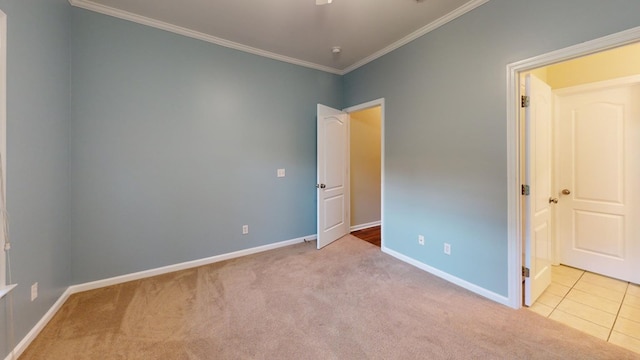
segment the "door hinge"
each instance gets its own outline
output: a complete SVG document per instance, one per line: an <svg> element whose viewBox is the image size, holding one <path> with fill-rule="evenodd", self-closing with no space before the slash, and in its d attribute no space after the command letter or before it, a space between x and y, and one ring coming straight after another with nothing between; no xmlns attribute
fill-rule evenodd
<svg viewBox="0 0 640 360"><path fill-rule="evenodd" d="M530 276L530 269L523 266L522 269L522 276L526 278L529 278Z"/></svg>
<svg viewBox="0 0 640 360"><path fill-rule="evenodd" d="M530 101L530 97L525 95L522 95L521 98L521 107L524 108L529 107Z"/></svg>
<svg viewBox="0 0 640 360"><path fill-rule="evenodd" d="M525 195L526 196L530 195L530 189L529 185L523 185L525 184L521 185L521 195Z"/></svg>

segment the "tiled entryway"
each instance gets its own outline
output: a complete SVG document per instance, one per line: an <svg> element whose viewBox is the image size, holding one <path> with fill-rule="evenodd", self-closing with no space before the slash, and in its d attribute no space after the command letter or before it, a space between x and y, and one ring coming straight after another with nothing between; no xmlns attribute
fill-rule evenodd
<svg viewBox="0 0 640 360"><path fill-rule="evenodd" d="M640 354L640 286L600 275L561 265L552 267L552 283L533 305L530 310L549 318L636 352Z"/></svg>

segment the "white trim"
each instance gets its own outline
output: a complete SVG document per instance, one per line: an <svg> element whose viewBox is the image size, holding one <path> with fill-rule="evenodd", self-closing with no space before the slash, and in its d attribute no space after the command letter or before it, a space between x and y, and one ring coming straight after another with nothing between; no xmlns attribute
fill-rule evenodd
<svg viewBox="0 0 640 360"><path fill-rule="evenodd" d="M420 37L438 28L480 6L488 2L490 0L473 0L466 3L460 7L440 18L432 22L412 33L384 48L346 68L341 73L341 75L346 74L395 50Z"/></svg>
<svg viewBox="0 0 640 360"><path fill-rule="evenodd" d="M82 284L73 285L67 288L61 296L33 328L7 356L4 360L10 360L20 356L59 310L67 299L72 295L77 293L150 277L201 266L254 254L316 239L316 234L294 239L237 251L201 259L148 270L115 277Z"/></svg>
<svg viewBox="0 0 640 360"><path fill-rule="evenodd" d="M490 0L472 0L451 12L384 48L342 70L282 55L252 47L168 23L97 3L90 0L69 0L69 3L73 6L137 23L215 44L260 56L318 70L339 75L344 75L436 29L480 6L488 2Z"/></svg>
<svg viewBox="0 0 640 360"><path fill-rule="evenodd" d="M60 309L72 293L69 287L67 288L54 304L27 334L6 357L5 360L17 359L27 348Z"/></svg>
<svg viewBox="0 0 640 360"><path fill-rule="evenodd" d="M10 284L12 285L8 285L0 287L0 299L4 298L7 294L11 292L17 285L18 284Z"/></svg>
<svg viewBox="0 0 640 360"><path fill-rule="evenodd" d="M504 305L509 305L509 299L499 294L493 292L474 284L437 269L407 256L390 249L386 247L382 246L382 251L402 261L434 275L458 286L489 299Z"/></svg>
<svg viewBox="0 0 640 360"><path fill-rule="evenodd" d="M381 200L381 207L380 211L381 218L380 223L382 231L381 232L381 247L385 245L384 238L384 217L385 189L385 111L386 113L385 104L385 99L383 98L377 99L343 109L344 112L349 113L359 111L378 106L381 108L381 194L380 192Z"/></svg>
<svg viewBox="0 0 640 360"><path fill-rule="evenodd" d="M316 235L310 235L308 236L294 239L247 249L205 258L171 265L124 275L82 284L74 285L70 287L72 294L114 285L164 274L206 265L262 252L304 242L306 240L312 240L316 239Z"/></svg>
<svg viewBox="0 0 640 360"><path fill-rule="evenodd" d="M375 100L370 101L357 105L352 106L344 109L342 111L349 113L353 112L360 111L379 106L383 107L384 105L384 98L380 98Z"/></svg>
<svg viewBox="0 0 640 360"><path fill-rule="evenodd" d="M640 75L631 75L612 79L595 82L567 87L554 90L552 92L556 95L562 96L584 92L596 91L597 90L602 90L614 87L620 87L626 85L634 85L640 82Z"/></svg>
<svg viewBox="0 0 640 360"><path fill-rule="evenodd" d="M520 157L521 148L519 118L519 104L518 100L519 86L519 73L555 63L629 44L640 41L640 26L631 29L527 59L507 65L507 175L508 211L507 215L508 225L508 305L516 309L522 307L522 280L521 276L522 256L522 209L520 187L522 183Z"/></svg>
<svg viewBox="0 0 640 360"><path fill-rule="evenodd" d="M233 49L264 57L330 73L342 75L342 71L334 68L278 54L238 43L186 28L158 20L146 17L122 10L96 3L89 0L69 0L69 3L73 6L144 25L200 40Z"/></svg>
<svg viewBox="0 0 640 360"><path fill-rule="evenodd" d="M6 212L6 188L7 178L6 174L7 166L6 156L7 152L6 140L7 136L6 109L6 82L7 78L6 74L7 56L7 16L4 12L0 11L0 152L2 160L0 165L2 168L3 184L4 188L2 190L5 195L5 203L0 205ZM7 253L4 249L4 243L8 240L4 238L4 232L0 223L0 289L6 285L6 280ZM3 217L0 212L0 219ZM8 289L7 292L12 289Z"/></svg>
<svg viewBox="0 0 640 360"><path fill-rule="evenodd" d="M370 228L381 225L381 221L375 221L373 222L368 223L352 226L350 227L350 231L352 232Z"/></svg>

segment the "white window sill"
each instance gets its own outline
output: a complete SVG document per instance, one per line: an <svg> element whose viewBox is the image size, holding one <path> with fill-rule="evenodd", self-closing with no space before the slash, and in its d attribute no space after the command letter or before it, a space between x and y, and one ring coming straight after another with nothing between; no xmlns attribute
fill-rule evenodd
<svg viewBox="0 0 640 360"><path fill-rule="evenodd" d="M9 292L17 286L17 284L13 284L11 285L7 285L3 287L0 287L0 299L4 298Z"/></svg>

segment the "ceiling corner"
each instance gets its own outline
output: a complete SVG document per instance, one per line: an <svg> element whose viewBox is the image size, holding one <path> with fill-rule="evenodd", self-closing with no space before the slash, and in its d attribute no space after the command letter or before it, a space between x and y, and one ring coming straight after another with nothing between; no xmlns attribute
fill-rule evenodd
<svg viewBox="0 0 640 360"><path fill-rule="evenodd" d="M69 4L76 7L140 24L192 38L229 48L276 60L296 65L314 69L338 75L343 75L344 71L334 68L278 54L227 40L207 34L182 27L158 20L146 17L133 13L100 4L87 0L69 0Z"/></svg>

